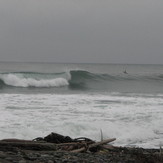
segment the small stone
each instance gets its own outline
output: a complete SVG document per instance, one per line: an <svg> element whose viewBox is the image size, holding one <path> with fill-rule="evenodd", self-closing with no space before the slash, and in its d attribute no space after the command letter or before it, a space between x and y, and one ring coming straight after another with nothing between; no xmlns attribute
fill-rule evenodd
<svg viewBox="0 0 163 163"><path fill-rule="evenodd" d="M51 160L49 160L48 163L55 163Z"/></svg>
<svg viewBox="0 0 163 163"><path fill-rule="evenodd" d="M20 160L19 163L26 163L26 161L24 160Z"/></svg>
<svg viewBox="0 0 163 163"><path fill-rule="evenodd" d="M0 151L0 158L5 158L6 156L6 154L2 151Z"/></svg>

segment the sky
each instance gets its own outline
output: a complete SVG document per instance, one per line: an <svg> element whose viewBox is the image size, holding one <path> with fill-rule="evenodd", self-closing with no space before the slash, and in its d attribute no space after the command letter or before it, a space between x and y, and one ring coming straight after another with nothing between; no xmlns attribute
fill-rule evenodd
<svg viewBox="0 0 163 163"><path fill-rule="evenodd" d="M58 62L63 63L67 62L74 63L118 63L141 64L163 64L163 0L0 0L0 61L35 62Z"/></svg>

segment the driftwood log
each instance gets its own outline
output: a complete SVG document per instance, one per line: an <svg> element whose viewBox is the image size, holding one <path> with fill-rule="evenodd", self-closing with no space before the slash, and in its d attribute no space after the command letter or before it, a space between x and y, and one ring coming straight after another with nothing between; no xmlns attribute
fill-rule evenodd
<svg viewBox="0 0 163 163"><path fill-rule="evenodd" d="M0 146L3 147L8 147L24 149L40 150L58 150L62 151L62 150L66 151L70 151L74 153L90 151L93 152L98 151L99 147L100 147L105 144L109 143L117 139L114 138L112 139L103 140L99 142L96 142L90 139L83 137L73 139L68 136L64 136L56 133L52 133L47 136L43 138L40 137L32 140L13 139L4 139L0 141Z"/></svg>
<svg viewBox="0 0 163 163"><path fill-rule="evenodd" d="M4 141L0 141L0 147L3 148L3 147L10 148L17 148L21 149L34 150L57 150L57 148L56 144L52 143L43 143L39 142L27 141L21 141L23 140L19 141L20 140L16 141L6 141L2 140Z"/></svg>
<svg viewBox="0 0 163 163"><path fill-rule="evenodd" d="M107 139L100 142L94 143L89 145L85 147L80 148L80 149L73 150L70 152L75 152L75 153L79 152L83 152L91 149L92 148L94 148L102 145L107 144L111 142L117 140L114 138L110 139Z"/></svg>
<svg viewBox="0 0 163 163"><path fill-rule="evenodd" d="M117 140L114 138L112 139L110 139L104 140L100 142L93 143L81 142L77 142L63 143L59 144L51 143L28 141L27 140L11 139L1 140L0 142L0 146L3 147L16 147L21 149L40 150L65 150L69 151L74 152L74 153L87 151L93 149L91 148L96 148L100 146L111 142Z"/></svg>
<svg viewBox="0 0 163 163"><path fill-rule="evenodd" d="M6 163L25 162L31 163L33 162L37 163L44 162L83 162L87 163L92 162L122 162L126 163L130 162L137 163L137 162L144 163L162 163L163 159L162 150L154 149L132 148L112 146L113 145L107 144L115 140L115 138L111 139L102 140L99 142L95 142L87 138L70 139L64 136L57 134L53 133L43 138L37 138L33 140L11 139L5 139L0 141L0 162ZM98 152L95 154L88 154L91 152ZM71 141L66 141L69 139Z"/></svg>

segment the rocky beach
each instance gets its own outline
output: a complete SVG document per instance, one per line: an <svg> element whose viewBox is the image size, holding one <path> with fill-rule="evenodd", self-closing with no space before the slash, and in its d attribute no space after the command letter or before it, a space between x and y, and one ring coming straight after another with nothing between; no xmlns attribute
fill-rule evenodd
<svg viewBox="0 0 163 163"><path fill-rule="evenodd" d="M88 163L107 163L105 162L114 163L163 163L163 154L161 149L151 149L135 148L119 147L110 145L109 142L116 141L113 137L113 139L102 140L99 142L92 141L91 139L85 138L81 138L73 139L68 136L64 136L56 133L52 133L47 136L42 138L42 137L37 138L33 140L9 139L4 139L0 141L0 163L53 163L72 162L77 163L75 162Z"/></svg>

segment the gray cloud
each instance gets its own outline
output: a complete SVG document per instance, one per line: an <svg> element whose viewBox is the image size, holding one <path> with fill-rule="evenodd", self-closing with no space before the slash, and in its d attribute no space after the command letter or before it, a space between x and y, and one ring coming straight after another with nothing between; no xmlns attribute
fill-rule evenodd
<svg viewBox="0 0 163 163"><path fill-rule="evenodd" d="M151 0L141 0L135 1L125 0L111 1L100 0L78 1L70 0L66 1L62 0L10 0L0 0L0 60L13 61L19 61L72 62L79 62L126 63L145 63L162 64L163 58L163 31L162 33L163 25L162 17L163 13L163 1L159 0L155 1Z"/></svg>

